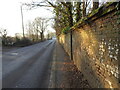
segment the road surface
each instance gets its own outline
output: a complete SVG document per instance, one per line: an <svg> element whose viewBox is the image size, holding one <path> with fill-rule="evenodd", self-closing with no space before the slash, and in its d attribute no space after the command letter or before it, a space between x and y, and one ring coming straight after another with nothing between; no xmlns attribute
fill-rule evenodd
<svg viewBox="0 0 120 90"><path fill-rule="evenodd" d="M33 45L25 47L10 51L6 52L3 52L2 64L2 82L3 82L2 84L3 88L48 88L50 76L51 66L52 59L53 53L55 42L55 40L49 40L44 42L43 42Z"/></svg>

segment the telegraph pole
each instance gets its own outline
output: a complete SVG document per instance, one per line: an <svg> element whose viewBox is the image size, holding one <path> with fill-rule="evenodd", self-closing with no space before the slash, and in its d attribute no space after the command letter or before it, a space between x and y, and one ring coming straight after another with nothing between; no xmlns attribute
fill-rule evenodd
<svg viewBox="0 0 120 90"><path fill-rule="evenodd" d="M22 24L23 35L23 39L25 37L24 32L24 25L23 16L22 5L21 6L21 12Z"/></svg>

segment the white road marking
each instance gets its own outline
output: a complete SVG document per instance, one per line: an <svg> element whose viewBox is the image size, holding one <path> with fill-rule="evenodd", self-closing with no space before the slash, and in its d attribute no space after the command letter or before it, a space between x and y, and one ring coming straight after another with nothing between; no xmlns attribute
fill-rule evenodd
<svg viewBox="0 0 120 90"><path fill-rule="evenodd" d="M13 55L18 55L18 53L10 53Z"/></svg>

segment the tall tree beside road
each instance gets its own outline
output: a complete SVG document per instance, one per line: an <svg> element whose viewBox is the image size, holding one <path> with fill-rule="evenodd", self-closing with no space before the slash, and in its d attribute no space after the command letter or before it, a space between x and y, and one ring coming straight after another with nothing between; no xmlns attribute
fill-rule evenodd
<svg viewBox="0 0 120 90"><path fill-rule="evenodd" d="M63 2L58 1L54 2L51 0L44 0L41 2L34 2L30 4L25 4L32 7L44 7L42 6L48 7L52 7L54 8L55 18L55 22L54 27L56 31L56 34L59 35L64 28L71 27L81 19L85 17L87 17L88 7L89 9L91 0L80 0L80 2L78 2L74 3L73 1L69 2L67 0L63 0L65 1ZM93 9L94 9L98 8L99 2L95 2L97 3L93 3Z"/></svg>
<svg viewBox="0 0 120 90"><path fill-rule="evenodd" d="M38 37L38 33L40 33L41 41L45 40L44 39L44 32L46 31L48 24L48 20L47 20L43 18L37 17L37 19L36 17L34 21L35 25L35 28L37 33L37 37Z"/></svg>
<svg viewBox="0 0 120 90"><path fill-rule="evenodd" d="M43 19L43 18L38 17L34 19L34 21L28 23L27 28L28 32L28 36L31 38L32 38L33 41L38 41L39 39L39 35L42 42L44 39L44 32L46 31L48 24L48 20L47 19Z"/></svg>
<svg viewBox="0 0 120 90"><path fill-rule="evenodd" d="M34 35L33 23L29 21L27 25L26 26L27 31L27 35L33 42L35 40Z"/></svg>
<svg viewBox="0 0 120 90"><path fill-rule="evenodd" d="M35 28L35 24L32 20L30 23L30 20L26 26L28 39L29 37L33 42L36 41L37 41L36 29Z"/></svg>
<svg viewBox="0 0 120 90"><path fill-rule="evenodd" d="M76 22L77 22L81 19L82 15L81 16L82 12L81 7L81 2L76 2Z"/></svg>

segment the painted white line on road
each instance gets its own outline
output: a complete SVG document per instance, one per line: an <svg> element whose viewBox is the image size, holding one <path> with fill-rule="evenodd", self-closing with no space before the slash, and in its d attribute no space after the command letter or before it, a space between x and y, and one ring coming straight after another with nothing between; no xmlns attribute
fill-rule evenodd
<svg viewBox="0 0 120 90"><path fill-rule="evenodd" d="M13 55L18 55L18 53L10 53Z"/></svg>
<svg viewBox="0 0 120 90"><path fill-rule="evenodd" d="M52 66L51 67L50 79L48 88L55 88L55 69L54 71L55 67L56 62L55 64L56 58L56 44L55 47L53 54Z"/></svg>

